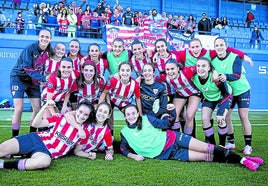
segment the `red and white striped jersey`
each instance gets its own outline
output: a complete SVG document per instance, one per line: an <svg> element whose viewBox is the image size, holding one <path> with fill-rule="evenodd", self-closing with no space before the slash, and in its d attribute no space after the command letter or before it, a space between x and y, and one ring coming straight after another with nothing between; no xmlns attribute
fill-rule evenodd
<svg viewBox="0 0 268 186"><path fill-rule="evenodd" d="M98 71L98 74L100 74L104 76L105 70L108 69L109 63L108 65L108 61L102 58L100 58L98 63L95 63L97 71ZM89 57L88 56L85 60L85 62L91 62L91 61ZM92 62L94 63L93 60Z"/></svg>
<svg viewBox="0 0 268 186"><path fill-rule="evenodd" d="M50 58L46 60L45 67L45 75L48 75L53 73L57 71L59 67L60 63L60 61L56 61L55 59Z"/></svg>
<svg viewBox="0 0 268 186"><path fill-rule="evenodd" d="M76 80L79 76L80 73L79 72L74 70L73 72L72 70L70 77L65 79L57 77L57 73L53 73L49 78L47 83L46 83L45 87L42 92L42 98L45 99L47 98L47 93L53 93L52 101L53 99L55 102L59 102L64 101L65 96L69 93L76 91L78 87L77 88Z"/></svg>
<svg viewBox="0 0 268 186"><path fill-rule="evenodd" d="M47 119L49 123L49 127L53 127L52 128L46 131L41 132L37 132L37 135L40 136L41 141L44 143L48 150L51 154L53 159L58 158L67 154L78 142L82 140L81 138L80 140L78 133L78 129L77 129L67 122L67 121L63 115L59 116L53 116ZM86 136L88 139L89 134L85 129Z"/></svg>
<svg viewBox="0 0 268 186"><path fill-rule="evenodd" d="M167 83L172 87L173 87L177 94L178 94L181 96L188 97L199 92L197 88L194 85L191 79L194 75L196 73L196 69L194 66L190 66L188 67L184 67L182 71L180 71L180 74L177 79L172 80L170 79L165 75L161 75L161 80L163 80L163 76L165 77L164 81L166 80Z"/></svg>
<svg viewBox="0 0 268 186"><path fill-rule="evenodd" d="M140 87L138 82L132 78L130 78L130 82L126 85L121 82L122 81L115 79L117 78L112 77L108 82L105 89L109 91L110 99L114 104L120 108L124 107L133 102L134 98L134 94L136 98L140 98L141 95L140 91Z"/></svg>
<svg viewBox="0 0 268 186"><path fill-rule="evenodd" d="M87 84L89 83L84 82L83 87L82 89L82 87L78 89L78 94L77 96L78 102L85 101L89 101L87 102L93 103L97 101L98 101L100 95L104 89L105 87L105 83L103 79L101 78L99 78L97 79L99 86L100 87L96 88L96 83L94 82Z"/></svg>
<svg viewBox="0 0 268 186"><path fill-rule="evenodd" d="M103 127L99 127L94 124L90 124L85 127L86 131L87 129L89 133L89 137L82 141L80 142L85 145L82 146L82 150L88 153L89 152L99 147L102 143L104 141L106 145L107 149L107 150L111 149L113 141L111 132L107 124ZM78 144L80 144L79 142Z"/></svg>
<svg viewBox="0 0 268 186"><path fill-rule="evenodd" d="M147 57L145 57L145 58L141 60L137 60L134 55L133 55L130 60L131 61L129 61L131 65L133 70L134 70L138 77L139 75L140 77L142 70L143 66L147 63L151 63L151 59Z"/></svg>
<svg viewBox="0 0 268 186"><path fill-rule="evenodd" d="M176 59L177 61L177 56L173 53L169 53L168 57L165 59L161 58L158 56L157 55L156 62L154 64L155 68L157 68L160 74L161 73L165 72L165 63L170 59Z"/></svg>
<svg viewBox="0 0 268 186"><path fill-rule="evenodd" d="M79 71L80 73L81 67L80 69L80 64L81 58L79 57L74 58L76 59L72 59L73 61L73 69Z"/></svg>

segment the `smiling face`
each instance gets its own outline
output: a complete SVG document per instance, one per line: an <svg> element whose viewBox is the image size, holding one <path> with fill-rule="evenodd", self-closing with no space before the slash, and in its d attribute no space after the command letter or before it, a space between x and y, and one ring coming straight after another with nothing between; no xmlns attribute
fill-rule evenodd
<svg viewBox="0 0 268 186"><path fill-rule="evenodd" d="M167 46L165 42L163 41L158 41L155 45L156 50L159 54L161 58L162 57L166 56L167 52Z"/></svg>
<svg viewBox="0 0 268 186"><path fill-rule="evenodd" d="M59 69L61 76L61 78L65 78L64 79L69 77L70 76L73 69L72 62L64 60L63 59L60 63Z"/></svg>
<svg viewBox="0 0 268 186"><path fill-rule="evenodd" d="M62 58L64 55L66 51L66 48L64 44L60 43L59 43L55 46L54 51L57 58Z"/></svg>
<svg viewBox="0 0 268 186"><path fill-rule="evenodd" d="M214 43L214 47L216 51L218 57L220 58L224 58L227 54L226 49L227 51L227 46L225 41L224 40L224 39L219 38L217 39L216 39Z"/></svg>
<svg viewBox="0 0 268 186"><path fill-rule="evenodd" d="M82 70L83 75L86 82L88 83L92 81L95 75L95 67L91 65L85 65L83 69Z"/></svg>
<svg viewBox="0 0 268 186"><path fill-rule="evenodd" d="M117 41L116 40L113 44L112 49L115 57L116 57L120 56L124 49L123 42Z"/></svg>
<svg viewBox="0 0 268 186"><path fill-rule="evenodd" d="M143 54L144 50L141 43L136 44L132 45L132 52L137 59L142 59L143 58Z"/></svg>
<svg viewBox="0 0 268 186"><path fill-rule="evenodd" d="M82 105L77 109L76 110L75 115L75 119L78 124L82 124L87 120L89 116L91 111L87 106L83 105Z"/></svg>
<svg viewBox="0 0 268 186"><path fill-rule="evenodd" d="M173 79L172 80L177 78L179 75L179 67L174 63L166 63L165 67L165 71L169 79Z"/></svg>
<svg viewBox="0 0 268 186"><path fill-rule="evenodd" d="M197 72L198 76L202 78L202 79L206 79L208 76L208 74L211 68L209 63L210 62L204 59L199 59L197 62L196 66L197 68Z"/></svg>
<svg viewBox="0 0 268 186"><path fill-rule="evenodd" d="M98 106L96 113L96 119L98 123L104 123L110 116L110 112L111 112L109 107L107 106L109 105L103 104L102 104Z"/></svg>
<svg viewBox="0 0 268 186"><path fill-rule="evenodd" d="M88 54L90 57L91 61L97 62L99 60L100 50L98 46L97 45L94 45L90 46L90 48L88 52Z"/></svg>
<svg viewBox="0 0 268 186"><path fill-rule="evenodd" d="M45 50L51 41L52 40L50 32L47 30L41 30L38 37L38 41L39 47L43 50Z"/></svg>
<svg viewBox="0 0 268 186"><path fill-rule="evenodd" d="M130 64L123 64L120 66L119 73L118 71L121 80L125 82L128 82L130 78L131 74L132 73Z"/></svg>
<svg viewBox="0 0 268 186"><path fill-rule="evenodd" d="M193 56L197 58L198 57L200 56L202 50L202 46L200 42L201 41L195 40L193 41L191 41L190 44L189 50L192 52Z"/></svg>
<svg viewBox="0 0 268 186"><path fill-rule="evenodd" d="M133 106L129 106L131 107L127 107L125 110L125 118L129 124L130 125L135 124L137 121L139 117L139 113L137 109Z"/></svg>
<svg viewBox="0 0 268 186"><path fill-rule="evenodd" d="M155 72L154 74L154 69L151 65L147 64L145 64L142 71L142 74L146 82L148 82L154 80L154 76Z"/></svg>
<svg viewBox="0 0 268 186"><path fill-rule="evenodd" d="M77 56L80 49L80 47L79 42L75 41L71 41L69 45L69 49L70 55L74 57L75 56L76 57Z"/></svg>

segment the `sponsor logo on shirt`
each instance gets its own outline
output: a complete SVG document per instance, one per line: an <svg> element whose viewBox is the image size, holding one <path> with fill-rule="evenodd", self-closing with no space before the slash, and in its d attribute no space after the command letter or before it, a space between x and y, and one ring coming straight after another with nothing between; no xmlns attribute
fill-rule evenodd
<svg viewBox="0 0 268 186"><path fill-rule="evenodd" d="M58 131L56 131L54 136L60 140L62 142L68 146L73 146L74 144L75 143L64 134Z"/></svg>

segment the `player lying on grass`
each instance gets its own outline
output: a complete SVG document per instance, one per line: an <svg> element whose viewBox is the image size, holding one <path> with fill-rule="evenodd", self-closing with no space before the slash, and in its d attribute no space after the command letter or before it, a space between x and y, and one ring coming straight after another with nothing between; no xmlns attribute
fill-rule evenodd
<svg viewBox="0 0 268 186"><path fill-rule="evenodd" d="M91 123L92 114L94 114L94 109L92 105L85 102L84 103L80 103L75 113L75 121L71 120L63 115L56 115L46 119L42 117L46 108L51 107L55 107L55 102L51 100L44 105L33 121L33 125L38 128L39 127L49 127L49 130L40 132L34 132L20 136L15 137L4 142L0 144L0 157L4 157L8 155L12 155L16 154L29 156L29 158L16 160L12 161L8 161L0 160L0 169L12 169L14 168L20 170L33 170L37 169L46 168L50 166L52 159L55 159L65 155L80 141L84 138L89 137L84 127L83 123Z"/></svg>
<svg viewBox="0 0 268 186"><path fill-rule="evenodd" d="M127 105L124 111L127 125L121 130L121 143L120 148L122 152L126 157L131 158L137 161L141 161L146 158L144 157L160 159L167 159L187 161L198 161L221 162L242 164L250 170L255 171L264 163L263 159L258 157L252 157L248 156L242 157L236 153L222 147L206 143L184 134L180 132L169 130L173 124L173 120L170 118L174 118L175 114L171 114L168 118L161 120L148 115L140 116L137 107L134 105ZM167 109L174 112L175 106L168 104Z"/></svg>

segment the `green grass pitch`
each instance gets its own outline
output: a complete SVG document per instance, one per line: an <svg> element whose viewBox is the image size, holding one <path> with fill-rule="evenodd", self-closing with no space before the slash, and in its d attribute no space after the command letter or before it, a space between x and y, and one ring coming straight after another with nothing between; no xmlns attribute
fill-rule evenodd
<svg viewBox="0 0 268 186"><path fill-rule="evenodd" d="M0 170L0 185L10 186L11 185L89 185L261 185L259 186L267 185L268 169L267 163L260 167L259 171L253 172L248 170L242 166L237 164L214 163L198 162L185 162L170 160L163 160L147 159L141 162L137 162L131 159L126 158L120 154L115 154L114 161L104 161L104 154L99 153L96 160L91 160L71 155L53 161L49 168L42 170L29 171L7 170ZM265 161L268 161L268 147L267 143L268 123L268 112L251 112L250 117L252 123L253 135L253 156L259 156L263 157ZM2 118L0 121L0 142L9 139L11 135L10 121ZM235 126L235 134L237 147L236 152L241 153L244 146L242 128L238 120L234 120ZM120 140L119 134L120 130L124 125L124 121L115 121L115 142ZM199 121L197 121L197 138L203 140L203 132ZM27 121L23 121L20 134L27 133L29 129Z"/></svg>

